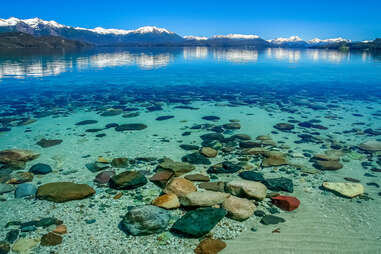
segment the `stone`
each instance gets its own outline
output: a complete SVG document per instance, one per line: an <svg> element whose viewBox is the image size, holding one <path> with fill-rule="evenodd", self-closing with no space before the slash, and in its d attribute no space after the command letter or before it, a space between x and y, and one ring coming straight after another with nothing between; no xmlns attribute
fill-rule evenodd
<svg viewBox="0 0 381 254"><path fill-rule="evenodd" d="M233 123L228 123L223 125L224 130L225 129L232 130L240 129L241 127L240 123L236 122L231 122Z"/></svg>
<svg viewBox="0 0 381 254"><path fill-rule="evenodd" d="M180 176L186 173L193 171L195 168L195 166L191 164L183 162L176 162L168 158L164 158L162 163L159 164L158 168L161 169L170 170L174 172L175 176Z"/></svg>
<svg viewBox="0 0 381 254"><path fill-rule="evenodd" d="M112 167L119 168L123 168L127 167L129 162L128 159L129 158L116 158L112 159L111 163Z"/></svg>
<svg viewBox="0 0 381 254"><path fill-rule="evenodd" d="M135 236L140 235L146 235L163 232L167 227L169 223L171 217L168 211L159 207L151 205L145 205L143 206L137 206L130 208L126 214L123 218L121 222L121 226L123 230L127 233Z"/></svg>
<svg viewBox="0 0 381 254"><path fill-rule="evenodd" d="M20 168L24 168L25 166L25 162L33 160L39 157L40 154L29 150L13 149L9 149L11 150L4 150L0 151L0 163L7 165L11 167Z"/></svg>
<svg viewBox="0 0 381 254"><path fill-rule="evenodd" d="M206 238L200 242L194 251L197 254L216 254L222 250L226 247L226 243L221 240L212 239L210 238Z"/></svg>
<svg viewBox="0 0 381 254"><path fill-rule="evenodd" d="M183 162L187 162L191 164L200 165L210 165L211 163L209 159L203 155L198 152L194 152L194 153L183 156L182 159Z"/></svg>
<svg viewBox="0 0 381 254"><path fill-rule="evenodd" d="M192 175L187 175L183 177L186 179L192 181L206 182L210 181L210 177L206 175L200 174L190 174Z"/></svg>
<svg viewBox="0 0 381 254"><path fill-rule="evenodd" d="M29 253L29 252L40 243L39 239L29 238L19 238L14 244L12 247L12 251L23 254Z"/></svg>
<svg viewBox="0 0 381 254"><path fill-rule="evenodd" d="M271 198L274 205L275 205L281 209L287 211L292 211L298 208L300 204L300 202L296 197L279 195L280 196L273 197Z"/></svg>
<svg viewBox="0 0 381 254"><path fill-rule="evenodd" d="M40 245L41 244L43 246L55 246L61 244L63 239L62 240L62 236L59 235L52 232L50 232L42 236Z"/></svg>
<svg viewBox="0 0 381 254"><path fill-rule="evenodd" d="M381 151L381 142L376 140L370 140L363 143L361 143L358 147L363 150L366 151L370 152L374 152Z"/></svg>
<svg viewBox="0 0 381 254"><path fill-rule="evenodd" d="M242 141L240 142L239 143L239 147L242 148L257 148L262 146L262 144L258 142L250 141Z"/></svg>
<svg viewBox="0 0 381 254"><path fill-rule="evenodd" d="M232 181L227 183L226 186L226 190L230 193L236 196L244 196L252 198L259 200L263 200L266 196L267 189L265 185L259 182L257 182L246 180L234 180Z"/></svg>
<svg viewBox="0 0 381 254"><path fill-rule="evenodd" d="M285 157L285 154L282 153L277 151L267 151L263 153L264 157L265 157L262 162L262 166L265 167L276 166L287 165L288 163Z"/></svg>
<svg viewBox="0 0 381 254"><path fill-rule="evenodd" d="M294 125L287 123L278 123L272 127L274 127L274 128L279 130L282 131L289 131L294 129L295 128Z"/></svg>
<svg viewBox="0 0 381 254"><path fill-rule="evenodd" d="M84 125L95 124L99 122L96 120L85 120L83 121L77 122L75 125L79 126Z"/></svg>
<svg viewBox="0 0 381 254"><path fill-rule="evenodd" d="M160 170L152 176L149 180L157 185L162 188L164 188L168 182L174 175L173 171L167 170Z"/></svg>
<svg viewBox="0 0 381 254"><path fill-rule="evenodd" d="M201 154L209 158L213 158L217 156L218 152L218 151L210 147L202 147L200 151Z"/></svg>
<svg viewBox="0 0 381 254"><path fill-rule="evenodd" d="M231 135L231 139L236 140L234 139L242 140L247 140L245 141L250 140L252 139L251 136L250 136L246 134L236 134L232 136Z"/></svg>
<svg viewBox="0 0 381 254"><path fill-rule="evenodd" d="M15 198L33 197L34 197L37 191L37 187L32 183L23 183L18 185L15 191Z"/></svg>
<svg viewBox="0 0 381 254"><path fill-rule="evenodd" d="M53 171L51 167L49 165L41 163L38 163L34 165L29 169L29 173L30 172L34 174L47 174Z"/></svg>
<svg viewBox="0 0 381 254"><path fill-rule="evenodd" d="M210 206L218 205L222 203L229 197L230 197L230 194L221 192L209 191L195 191L197 192L192 192L187 194L184 196L180 197L180 202L182 206L207 207Z"/></svg>
<svg viewBox="0 0 381 254"><path fill-rule="evenodd" d="M114 189L126 189L126 190L130 189L134 189L140 187L144 185L148 182L147 179L141 172L137 171L126 171L112 177L111 178L109 182L110 187Z"/></svg>
<svg viewBox="0 0 381 254"><path fill-rule="evenodd" d="M189 193L197 191L197 189L191 181L187 180L184 178L174 178L169 182L163 191L163 192L168 194L171 193L172 193L179 197L182 197L188 194Z"/></svg>
<svg viewBox="0 0 381 254"><path fill-rule="evenodd" d="M228 173L234 173L242 169L242 168L239 164L235 164L231 162L227 161L224 161L224 162L216 164L210 167L207 171L207 173L211 174Z"/></svg>
<svg viewBox="0 0 381 254"><path fill-rule="evenodd" d="M174 116L172 115L167 115L165 116L160 116L155 119L155 120L160 121L166 120L174 118Z"/></svg>
<svg viewBox="0 0 381 254"><path fill-rule="evenodd" d="M32 181L34 177L33 173L27 172L15 172L10 175L10 178L7 183L14 184L19 184L27 182L31 182Z"/></svg>
<svg viewBox="0 0 381 254"><path fill-rule="evenodd" d="M323 170L337 170L342 168L343 166L339 161L335 160L316 160L314 166L315 167L318 169Z"/></svg>
<svg viewBox="0 0 381 254"><path fill-rule="evenodd" d="M265 225L273 225L285 222L285 219L282 218L277 216L271 215L267 215L263 216L260 222Z"/></svg>
<svg viewBox="0 0 381 254"><path fill-rule="evenodd" d="M108 184L110 180L113 176L115 176L116 173L113 171L103 171L96 175L95 180L94 178L94 182L98 183L99 184Z"/></svg>
<svg viewBox="0 0 381 254"><path fill-rule="evenodd" d="M322 186L326 189L332 191L345 197L352 198L364 194L364 187L362 184L358 183L351 183L345 182L347 183L335 182L324 182Z"/></svg>
<svg viewBox="0 0 381 254"><path fill-rule="evenodd" d="M182 234L192 237L200 237L210 232L215 226L227 213L224 209L220 208L213 208L207 207L209 208L199 208L188 212L183 216L175 222L171 229L171 231Z"/></svg>
<svg viewBox="0 0 381 254"><path fill-rule="evenodd" d="M167 209L173 209L178 208L180 207L180 203L178 197L174 194L170 193L168 194L164 194L158 197L154 200L153 199L152 205Z"/></svg>
<svg viewBox="0 0 381 254"><path fill-rule="evenodd" d="M0 241L0 254L6 254L10 252L10 247L9 243L8 243L5 241Z"/></svg>
<svg viewBox="0 0 381 254"><path fill-rule="evenodd" d="M15 187L13 185L2 183L0 183L0 194L11 192L15 190Z"/></svg>
<svg viewBox="0 0 381 254"><path fill-rule="evenodd" d="M86 184L78 184L70 182L52 182L54 183L49 183L39 186L36 196L40 199L47 200L59 203L74 200L78 200L86 198L94 194L95 190Z"/></svg>
<svg viewBox="0 0 381 254"><path fill-rule="evenodd" d="M279 177L281 178L275 178L267 179L263 182L266 186L269 189L273 191L286 191L292 193L293 191L293 183L291 179L283 177Z"/></svg>
<svg viewBox="0 0 381 254"><path fill-rule="evenodd" d="M225 140L225 138L223 134L219 133L206 133L208 134L204 134L199 137L204 141L211 142L209 141L214 141L216 140L221 142Z"/></svg>
<svg viewBox="0 0 381 254"><path fill-rule="evenodd" d="M51 232L58 234L63 235L61 234L65 234L67 233L67 229L66 225L60 224L62 225L57 225L56 228Z"/></svg>
<svg viewBox="0 0 381 254"><path fill-rule="evenodd" d="M18 239L19 233L20 231L17 229L12 229L14 230L10 230L6 235L6 236L5 240L10 243L12 244L13 243Z"/></svg>
<svg viewBox="0 0 381 254"><path fill-rule="evenodd" d="M220 120L220 117L216 116L206 116L202 117L203 120L212 121L216 121Z"/></svg>
<svg viewBox="0 0 381 254"><path fill-rule="evenodd" d="M182 148L182 149L187 151L194 150L199 150L199 146L196 145L182 144L181 143L180 148Z"/></svg>
<svg viewBox="0 0 381 254"><path fill-rule="evenodd" d="M246 180L257 181L255 182L260 182L264 181L264 178L262 174L258 172L250 171L242 171L244 172L240 172L239 175L242 178Z"/></svg>
<svg viewBox="0 0 381 254"><path fill-rule="evenodd" d="M102 116L114 116L119 115L123 113L123 110L122 109L118 109L110 108L100 114Z"/></svg>
<svg viewBox="0 0 381 254"><path fill-rule="evenodd" d="M199 188L207 190L214 191L224 192L225 190L225 182L221 182L221 181L219 182L208 182L202 183L198 185Z"/></svg>
<svg viewBox="0 0 381 254"><path fill-rule="evenodd" d="M132 123L130 124L122 124L116 127L115 130L119 132L124 131L129 131L142 130L147 128L147 125L138 123Z"/></svg>
<svg viewBox="0 0 381 254"><path fill-rule="evenodd" d="M36 143L38 145L43 148L46 148L58 145L62 143L64 141L60 139L54 140L49 140L44 138L42 139Z"/></svg>
<svg viewBox="0 0 381 254"><path fill-rule="evenodd" d="M236 220L240 221L245 220L253 215L254 212L256 208L254 204L249 200L248 199L240 198L233 196L228 197L223 203L223 207L228 213L229 217Z"/></svg>

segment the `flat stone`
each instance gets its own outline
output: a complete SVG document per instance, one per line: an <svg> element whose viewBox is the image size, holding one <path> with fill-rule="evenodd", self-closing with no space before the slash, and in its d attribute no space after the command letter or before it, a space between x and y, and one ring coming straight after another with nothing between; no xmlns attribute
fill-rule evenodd
<svg viewBox="0 0 381 254"><path fill-rule="evenodd" d="M19 184L27 182L31 182L32 181L34 177L33 173L27 172L15 172L10 175L10 178L7 183L14 184Z"/></svg>
<svg viewBox="0 0 381 254"><path fill-rule="evenodd" d="M214 191L224 192L225 190L225 182L218 181L220 182L208 182L202 183L198 185L199 188L207 190Z"/></svg>
<svg viewBox="0 0 381 254"><path fill-rule="evenodd" d="M273 203L275 205L283 210L288 211L292 211L298 208L300 204L300 202L296 197L279 195L280 196L273 197L271 198Z"/></svg>
<svg viewBox="0 0 381 254"><path fill-rule="evenodd" d="M40 154L29 150L13 149L8 149L10 150L6 150L0 151L0 163L8 165L12 167L14 166L17 168L24 168L25 164L25 162L33 160L39 157Z"/></svg>
<svg viewBox="0 0 381 254"><path fill-rule="evenodd" d="M232 122L234 123L228 123L223 125L223 128L226 129L233 130L240 129L241 127L240 123L236 122Z"/></svg>
<svg viewBox="0 0 381 254"><path fill-rule="evenodd" d="M224 209L220 208L211 208L200 208L188 212L182 217L175 222L171 229L174 232L186 235L192 237L200 237L210 232L215 226L227 213Z"/></svg>
<svg viewBox="0 0 381 254"><path fill-rule="evenodd" d="M293 191L293 183L291 179L283 177L279 177L281 178L275 178L267 179L263 182L266 186L269 189L273 191L286 191L292 193Z"/></svg>
<svg viewBox="0 0 381 254"><path fill-rule="evenodd" d="M46 148L58 145L62 143L64 141L60 139L53 140L49 140L44 138L42 139L36 143L38 145L43 148Z"/></svg>
<svg viewBox="0 0 381 254"><path fill-rule="evenodd" d="M263 200L266 196L267 189L265 185L259 182L257 182L246 180L234 180L232 181L227 183L226 186L227 191L232 194L236 196L244 196L252 198L259 200Z"/></svg>
<svg viewBox="0 0 381 254"><path fill-rule="evenodd" d="M168 120L174 118L174 116L172 115L167 115L165 116L160 116L155 119L155 120L159 121Z"/></svg>
<svg viewBox="0 0 381 254"><path fill-rule="evenodd" d="M4 241L0 241L0 254L6 254L10 252L10 246L8 242Z"/></svg>
<svg viewBox="0 0 381 254"><path fill-rule="evenodd" d="M358 196L364 193L364 187L362 184L358 183L352 183L328 182L324 182L322 186L326 189L334 192L346 197L351 198Z"/></svg>
<svg viewBox="0 0 381 254"><path fill-rule="evenodd" d="M242 171L244 172L240 172L239 175L242 178L246 180L248 180L260 182L264 181L264 178L262 174L258 172L250 171Z"/></svg>
<svg viewBox="0 0 381 254"><path fill-rule="evenodd" d="M206 116L202 117L203 120L212 121L216 121L220 120L220 117L216 116Z"/></svg>
<svg viewBox="0 0 381 254"><path fill-rule="evenodd" d="M15 190L15 187L13 185L2 183L0 183L0 194L11 192Z"/></svg>
<svg viewBox="0 0 381 254"><path fill-rule="evenodd" d="M227 161L224 161L224 162L216 164L210 167L207 171L207 173L211 174L228 173L234 173L242 169L242 168L239 164L235 164L231 162Z"/></svg>
<svg viewBox="0 0 381 254"><path fill-rule="evenodd" d="M48 233L42 236L40 245L41 244L43 246L55 246L61 244L63 239L62 236L59 235L51 232Z"/></svg>
<svg viewBox="0 0 381 254"><path fill-rule="evenodd" d="M162 169L170 170L174 172L175 176L180 176L186 173L193 171L195 168L195 166L191 164L183 162L176 162L168 158L164 158L162 163L160 163L158 167Z"/></svg>
<svg viewBox="0 0 381 254"><path fill-rule="evenodd" d="M130 208L126 214L123 218L121 222L121 227L125 232L135 236L140 235L146 235L163 232L167 227L171 218L170 213L166 210L156 206L148 205L143 206L137 206Z"/></svg>
<svg viewBox="0 0 381 254"><path fill-rule="evenodd" d="M287 123L278 123L272 127L274 127L274 128L279 130L282 131L289 131L294 129L295 128L294 125Z"/></svg>
<svg viewBox="0 0 381 254"><path fill-rule="evenodd" d="M168 194L171 193L172 193L179 197L182 197L188 194L189 193L197 191L197 189L192 182L184 178L174 178L169 182L163 191L163 192Z"/></svg>
<svg viewBox="0 0 381 254"><path fill-rule="evenodd" d="M51 232L58 234L63 235L61 234L65 234L67 233L67 229L66 225L60 224L62 225L57 225L56 228Z"/></svg>
<svg viewBox="0 0 381 254"><path fill-rule="evenodd" d="M262 162L262 166L265 167L276 166L287 165L288 163L285 157L285 154L275 151L267 151L263 154L265 157Z"/></svg>
<svg viewBox="0 0 381 254"><path fill-rule="evenodd" d="M194 251L197 254L216 254L222 250L226 247L226 243L221 240L212 239L210 238L206 238L200 242Z"/></svg>
<svg viewBox="0 0 381 254"><path fill-rule="evenodd" d="M52 182L54 183L49 183L39 186L36 194L37 198L51 201L59 203L74 200L78 200L83 199L92 195L95 193L95 190L86 184L78 184L70 182Z"/></svg>
<svg viewBox="0 0 381 254"><path fill-rule="evenodd" d="M210 177L206 175L200 174L190 174L192 175L187 175L183 177L186 179L192 181L206 182L210 181Z"/></svg>
<svg viewBox="0 0 381 254"><path fill-rule="evenodd" d="M168 182L174 175L173 171L167 170L160 170L152 176L149 180L157 185L162 188L164 188Z"/></svg>
<svg viewBox="0 0 381 254"><path fill-rule="evenodd" d="M99 122L96 120L85 120L83 121L77 122L75 125L79 126L84 125L95 124Z"/></svg>
<svg viewBox="0 0 381 254"><path fill-rule="evenodd" d="M111 178L111 177L115 176L116 173L113 171L103 171L96 175L95 180L94 178L94 182L95 182L99 184L105 184L109 183L109 182Z"/></svg>
<svg viewBox="0 0 381 254"><path fill-rule="evenodd" d="M178 208L180 207L180 203L178 197L174 194L170 193L168 194L164 194L158 197L154 200L153 200L152 204L159 207L167 209L173 209Z"/></svg>
<svg viewBox="0 0 381 254"><path fill-rule="evenodd" d="M15 191L15 198L33 197L34 197L37 191L37 187L32 183L23 183L18 185Z"/></svg>
<svg viewBox="0 0 381 254"><path fill-rule="evenodd" d="M229 196L230 198L230 194L221 192L207 191L195 191L197 192L193 192L189 193L182 197L180 197L180 202L182 206L186 206L205 207L217 205L223 203Z"/></svg>
<svg viewBox="0 0 381 254"><path fill-rule="evenodd" d="M200 165L210 165L211 163L209 159L203 155L198 152L194 152L196 153L189 154L182 157L182 161L185 162L187 162L191 164Z"/></svg>
<svg viewBox="0 0 381 254"><path fill-rule="evenodd" d="M34 165L29 169L29 173L30 172L34 174L47 174L52 172L53 171L51 167L49 165L41 163L38 163Z"/></svg>
<svg viewBox="0 0 381 254"><path fill-rule="evenodd" d="M126 190L130 189L134 189L142 186L146 184L147 183L147 179L146 178L141 172L137 171L128 171L121 173L112 177L111 178L109 182L110 187L116 189L126 189Z"/></svg>
<svg viewBox="0 0 381 254"><path fill-rule="evenodd" d="M381 142L379 141L374 140L370 140L360 144L359 147L361 149L370 152L374 152L381 151Z"/></svg>
<svg viewBox="0 0 381 254"><path fill-rule="evenodd" d="M147 125L138 123L132 123L130 124L122 124L116 127L115 130L119 132L124 131L129 131L142 130L147 128Z"/></svg>
<svg viewBox="0 0 381 254"><path fill-rule="evenodd" d="M218 151L210 147L202 147L200 151L201 154L209 158L213 158L217 156L218 152Z"/></svg>
<svg viewBox="0 0 381 254"><path fill-rule="evenodd" d="M329 161L323 160L316 160L314 166L319 169L322 170L337 170L342 168L343 166L339 161L335 160L327 160Z"/></svg>
<svg viewBox="0 0 381 254"><path fill-rule="evenodd" d="M121 157L123 158L116 158L112 159L111 163L112 167L119 168L125 168L127 167L129 162L128 158Z"/></svg>
<svg viewBox="0 0 381 254"><path fill-rule="evenodd" d="M253 215L256 208L254 204L250 200L233 196L228 197L223 203L223 208L227 211L229 216L233 219L238 220L240 221L245 220Z"/></svg>
<svg viewBox="0 0 381 254"><path fill-rule="evenodd" d="M282 218L277 216L271 215L266 215L263 217L262 218L260 222L265 225L273 225L285 222L285 219Z"/></svg>
<svg viewBox="0 0 381 254"><path fill-rule="evenodd" d="M40 243L39 239L29 238L19 238L14 244L12 247L12 251L23 254L29 253L30 251Z"/></svg>

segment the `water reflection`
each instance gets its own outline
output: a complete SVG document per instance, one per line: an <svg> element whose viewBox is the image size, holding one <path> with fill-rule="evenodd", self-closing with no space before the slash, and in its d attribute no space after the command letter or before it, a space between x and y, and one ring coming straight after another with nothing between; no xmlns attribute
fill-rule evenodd
<svg viewBox="0 0 381 254"><path fill-rule="evenodd" d="M204 61L214 62L222 61L234 63L245 63L243 64L270 62L283 62L292 64L296 64L302 62L309 62L313 63L322 61L332 63L340 63L352 61L368 62L380 59L379 55L368 52L361 52L355 53L330 50L309 49L305 50L296 49L272 48L261 50L242 48L219 48L197 47L187 47L185 48L138 49L125 49L121 50L107 49L72 53L64 52L57 54L48 54L28 55L22 52L18 57L14 54L4 53L0 53L0 79L7 77L19 78L53 76L64 72L73 71L80 71L94 68L125 67L135 66L144 70L150 70L165 67L172 63L176 63L182 59L190 61L198 59Z"/></svg>

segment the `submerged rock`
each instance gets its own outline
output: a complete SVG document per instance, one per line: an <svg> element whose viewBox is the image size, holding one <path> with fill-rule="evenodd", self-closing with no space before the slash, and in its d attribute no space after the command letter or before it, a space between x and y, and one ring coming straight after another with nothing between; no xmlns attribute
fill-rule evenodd
<svg viewBox="0 0 381 254"><path fill-rule="evenodd" d="M226 243L221 240L212 239L210 238L206 238L200 242L194 251L197 254L216 254L222 250L226 247Z"/></svg>
<svg viewBox="0 0 381 254"><path fill-rule="evenodd" d="M177 220L171 229L172 231L192 237L200 237L206 234L215 227L215 225L228 213L224 209L220 208L198 208L198 209L187 212L184 216Z"/></svg>
<svg viewBox="0 0 381 254"><path fill-rule="evenodd" d="M276 166L287 165L288 163L285 157L285 154L280 152L274 151L267 151L263 154L265 158L263 159L262 164L263 167Z"/></svg>
<svg viewBox="0 0 381 254"><path fill-rule="evenodd" d="M209 191L198 191L194 192L191 192L180 198L180 202L182 206L192 206L205 207L217 205L223 203L229 196L230 198L230 194L221 192Z"/></svg>
<svg viewBox="0 0 381 254"><path fill-rule="evenodd" d="M213 158L217 156L218 152L218 151L210 147L202 147L200 151L201 154L209 158Z"/></svg>
<svg viewBox="0 0 381 254"><path fill-rule="evenodd" d="M174 175L173 171L167 170L160 170L152 176L149 180L160 187L163 188L165 187L167 183Z"/></svg>
<svg viewBox="0 0 381 254"><path fill-rule="evenodd" d="M203 120L212 121L216 121L220 120L220 117L216 116L206 116L202 117Z"/></svg>
<svg viewBox="0 0 381 254"><path fill-rule="evenodd" d="M167 228L170 218L171 218L170 214L167 210L160 208L156 206L148 205L143 206L137 206L130 208L126 214L123 218L121 222L121 227L125 232L135 236L140 235L146 235L163 232Z"/></svg>
<svg viewBox="0 0 381 254"><path fill-rule="evenodd" d="M62 236L59 235L52 232L50 232L42 236L40 245L41 244L43 246L55 246L61 244L63 239Z"/></svg>
<svg viewBox="0 0 381 254"><path fill-rule="evenodd" d="M14 244L12 247L12 251L23 254L29 253L30 251L40 243L40 241L39 239L31 238L19 238Z"/></svg>
<svg viewBox="0 0 381 254"><path fill-rule="evenodd" d="M242 178L248 180L260 182L264 181L264 178L262 174L258 172L250 171L242 171L244 172L240 172L239 175Z"/></svg>
<svg viewBox="0 0 381 254"><path fill-rule="evenodd" d="M195 168L195 166L191 164L183 162L176 162L168 158L164 158L162 163L160 163L158 167L162 169L170 170L174 172L175 176L180 176L184 174L194 170Z"/></svg>
<svg viewBox="0 0 381 254"><path fill-rule="evenodd" d="M112 159L111 164L113 167L118 168L123 168L127 167L129 162L128 158L121 157L123 158L116 158Z"/></svg>
<svg viewBox="0 0 381 254"><path fill-rule="evenodd" d="M29 169L29 173L30 172L34 174L47 174L53 171L51 167L49 165L41 163L39 163L34 165Z"/></svg>
<svg viewBox="0 0 381 254"><path fill-rule="evenodd" d="M119 132L123 131L127 131L142 130L147 128L147 125L138 123L133 123L131 124L122 124L116 127L115 130Z"/></svg>
<svg viewBox="0 0 381 254"><path fill-rule="evenodd" d="M153 200L152 204L159 207L167 209L173 209L178 208L180 207L180 203L178 197L174 194L170 193L168 194L164 194L158 197L154 200Z"/></svg>
<svg viewBox="0 0 381 254"><path fill-rule="evenodd" d="M344 166L337 160L316 160L314 165L317 169L324 170L337 170L342 168Z"/></svg>
<svg viewBox="0 0 381 254"><path fill-rule="evenodd" d="M287 196L279 195L280 196L273 197L271 198L273 203L275 205L283 210L290 211L292 211L298 208L300 204L300 201L296 198L291 196Z"/></svg>
<svg viewBox="0 0 381 254"><path fill-rule="evenodd" d="M266 196L267 189L265 185L259 182L257 182L246 180L234 180L226 184L226 190L230 193L236 196L244 196L252 198L259 200L263 200Z"/></svg>
<svg viewBox="0 0 381 254"><path fill-rule="evenodd" d="M118 189L134 189L144 185L148 182L146 178L141 172L137 171L127 171L122 173L121 173L112 177L111 178L109 182L111 188Z"/></svg>
<svg viewBox="0 0 381 254"><path fill-rule="evenodd" d="M160 116L155 119L155 120L160 121L166 120L174 118L174 116L172 115L167 115L165 116Z"/></svg>
<svg viewBox="0 0 381 254"><path fill-rule="evenodd" d="M15 172L10 175L10 180L9 178L8 183L13 184L20 184L26 182L30 182L32 181L34 177L33 173L27 172Z"/></svg>
<svg viewBox="0 0 381 254"><path fill-rule="evenodd" d="M242 169L243 168L239 165L228 161L224 161L224 162L216 164L210 167L207 171L207 173L211 174L226 173L234 173Z"/></svg>
<svg viewBox="0 0 381 254"><path fill-rule="evenodd" d="M5 164L11 167L20 168L24 168L25 166L25 162L33 160L39 157L40 154L29 150L13 149L8 149L10 150L6 150L0 151L0 163Z"/></svg>
<svg viewBox="0 0 381 254"><path fill-rule="evenodd" d="M265 225L273 225L285 222L286 220L280 217L272 215L266 215L263 217L262 218L260 222Z"/></svg>
<svg viewBox="0 0 381 254"><path fill-rule="evenodd" d="M324 182L322 186L326 189L334 192L346 197L351 198L358 196L364 193L364 187L362 184L358 183L352 183L328 182Z"/></svg>
<svg viewBox="0 0 381 254"><path fill-rule="evenodd" d="M293 183L291 179L283 177L278 178L267 179L263 182L267 187L267 188L273 191L286 191L292 193L293 191Z"/></svg>
<svg viewBox="0 0 381 254"><path fill-rule="evenodd" d="M233 196L228 197L223 203L223 208L227 211L229 216L233 219L241 221L241 220L245 220L253 215L254 212L256 208L254 204L249 200L248 199L240 198Z"/></svg>
<svg viewBox="0 0 381 254"><path fill-rule="evenodd" d="M174 178L173 180L169 182L163 191L163 192L168 194L171 193L177 195L178 197L182 197L188 194L189 193L197 191L197 189L192 182L183 178Z"/></svg>
<svg viewBox="0 0 381 254"><path fill-rule="evenodd" d="M189 154L182 157L182 161L185 162L187 162L191 164L200 165L200 164L205 165L210 165L211 163L209 159L203 155L198 152L194 152L196 153Z"/></svg>
<svg viewBox="0 0 381 254"><path fill-rule="evenodd" d="M115 172L113 171L104 171L96 175L95 180L94 178L94 182L98 183L99 184L105 184L109 183L109 182L111 178L111 177L115 176Z"/></svg>
<svg viewBox="0 0 381 254"><path fill-rule="evenodd" d="M4 183L0 183L0 194L11 192L15 190L15 187L12 185Z"/></svg>
<svg viewBox="0 0 381 254"><path fill-rule="evenodd" d="M361 149L370 152L374 152L381 151L381 142L379 141L374 140L370 140L360 144L359 147Z"/></svg>
<svg viewBox="0 0 381 254"><path fill-rule="evenodd" d="M96 120L85 120L83 121L77 122L75 125L79 126L84 125L95 124L99 122Z"/></svg>
<svg viewBox="0 0 381 254"><path fill-rule="evenodd" d="M95 190L86 184L78 184L70 182L55 182L51 183L48 183L40 186L37 191L37 198L51 201L59 203L74 200L78 200L83 199L92 195L95 193Z"/></svg>
<svg viewBox="0 0 381 254"><path fill-rule="evenodd" d="M206 182L198 185L199 188L207 190L214 191L224 192L225 190L225 182Z"/></svg>
<svg viewBox="0 0 381 254"><path fill-rule="evenodd" d="M34 184L30 183L23 183L18 185L15 191L15 198L33 197L34 197L37 191L37 187Z"/></svg>
<svg viewBox="0 0 381 254"><path fill-rule="evenodd" d="M10 244L8 242L4 241L0 241L0 254L6 254L10 252ZM1 132L1 128L0 130Z"/></svg>
<svg viewBox="0 0 381 254"><path fill-rule="evenodd" d="M275 128L281 131L289 131L295 128L294 125L287 123L276 123L278 124L274 125L274 129Z"/></svg>
<svg viewBox="0 0 381 254"><path fill-rule="evenodd" d="M186 175L184 178L188 180L193 181L206 182L210 181L210 177L206 175L200 174L193 174L189 175Z"/></svg>
<svg viewBox="0 0 381 254"><path fill-rule="evenodd" d="M62 143L64 141L60 139L54 140L49 140L44 138L42 139L36 143L38 145L43 148L46 148L58 145Z"/></svg>

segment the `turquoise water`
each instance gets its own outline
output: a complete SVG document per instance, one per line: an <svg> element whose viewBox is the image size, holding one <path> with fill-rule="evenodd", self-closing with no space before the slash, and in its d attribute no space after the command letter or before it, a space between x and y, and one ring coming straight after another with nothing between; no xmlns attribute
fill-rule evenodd
<svg viewBox="0 0 381 254"><path fill-rule="evenodd" d="M263 200L221 189L255 204L255 210L283 218L286 222L265 226L259 213L243 209L250 216L239 221L221 201L208 206L223 207L230 212L209 231L213 238L223 240L228 244L222 253L253 253L257 251L264 253L381 253L381 187L380 175L381 167L381 58L378 52L346 52L323 50L216 48L192 48L172 48L94 49L77 52L38 52L34 51L0 52L0 151L11 149L24 149L40 154L37 158L19 159L0 152L0 238L16 253L25 241L31 244L27 249L33 253L192 253L202 238L182 235L172 229L174 223L199 204L189 208L180 198L181 207L167 210L171 218L161 230L138 236L123 228L124 216L133 206L148 206L167 189L148 180L162 169L163 158L192 163L195 168L179 177L198 173L210 177L209 181L229 183L243 179L240 173L251 170L265 178L259 181L267 187L267 197ZM46 183L69 182L88 185L95 193L62 203L38 193ZM118 188L107 182L100 184L93 181L103 171L113 171L117 175L126 171L138 171L147 181L131 188ZM52 216L64 223L69 231L51 246L46 244L46 234L55 230L56 225L41 226L31 222ZM350 198L323 187L323 182L354 183L364 189ZM295 197L302 203L294 211L284 211L270 200L275 193ZM283 181L280 188L271 187L266 180L282 177L293 183L292 192ZM30 169L39 162L52 168L45 175ZM224 173L217 173L209 167L220 168L220 162L231 162ZM210 147L218 154L209 158L202 154L202 147ZM265 162L274 153L281 153L281 161ZM199 193L204 190L198 180L191 180ZM19 233L13 242L7 237L11 231ZM122 166L111 162L116 158L125 158ZM61 199L70 190L57 193ZM372 147L360 145L372 140ZM209 139L202 135L214 133ZM92 120L86 124L79 123L86 120Z"/></svg>

